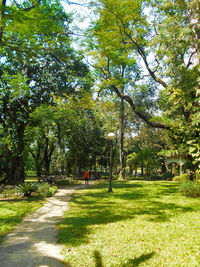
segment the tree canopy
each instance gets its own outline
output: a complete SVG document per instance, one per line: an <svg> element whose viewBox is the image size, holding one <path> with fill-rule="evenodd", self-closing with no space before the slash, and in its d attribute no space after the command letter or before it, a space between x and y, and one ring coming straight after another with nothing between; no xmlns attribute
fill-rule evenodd
<svg viewBox="0 0 200 267"><path fill-rule="evenodd" d="M200 89L199 85L200 47L200 2L195 0L98 0L79 2L65 1L72 6L77 4L91 11L91 22L84 33L76 33L76 28L71 27L72 22L77 20L77 15L70 14L60 1L29 1L11 1L1 0L0 19L0 157L1 161L0 175L4 182L17 183L24 181L25 171L32 163L39 177L43 173L47 176L54 170L64 173L64 169L75 174L87 166L96 170L98 164L106 167L108 155L108 148L105 135L110 130L115 131L117 135L115 142L120 144L120 156L116 158L116 167L120 158L121 171L125 172L125 156L130 154L128 158L129 165L136 166L138 161L157 166L158 161L157 156L158 150L143 144L140 150L133 149L133 144L142 138L145 123L159 130L145 137L156 139L157 146L165 138L162 130L167 130L171 140L171 145L174 149L179 148L189 157L198 171L200 166L200 144L199 140L200 128L199 105ZM133 128L139 137L134 139L130 138ZM98 90L98 96L96 101L94 92ZM75 45L78 37L79 45Z"/></svg>
<svg viewBox="0 0 200 267"><path fill-rule="evenodd" d="M112 90L121 98L129 103L134 113L151 126L169 130L174 141L178 145L182 144L198 166L199 162L199 76L199 5L199 1L130 1L101 0L97 1L93 1L93 7L98 17L90 27L91 38L88 47L91 56L93 56L93 65L99 73L100 86L104 88L108 87ZM158 108L163 111L162 116L151 112L153 108L141 108L135 96L139 86L139 91L152 92L154 100L154 108ZM119 64L132 67L131 75L121 78L120 73ZM127 86L126 91L122 93L120 89L123 86Z"/></svg>

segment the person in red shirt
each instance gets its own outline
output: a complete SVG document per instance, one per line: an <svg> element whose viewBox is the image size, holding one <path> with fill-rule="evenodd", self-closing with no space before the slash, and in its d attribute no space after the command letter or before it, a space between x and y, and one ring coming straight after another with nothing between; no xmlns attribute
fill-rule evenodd
<svg viewBox="0 0 200 267"><path fill-rule="evenodd" d="M85 169L84 174L85 185L88 185L89 176L89 172L90 171L86 170Z"/></svg>

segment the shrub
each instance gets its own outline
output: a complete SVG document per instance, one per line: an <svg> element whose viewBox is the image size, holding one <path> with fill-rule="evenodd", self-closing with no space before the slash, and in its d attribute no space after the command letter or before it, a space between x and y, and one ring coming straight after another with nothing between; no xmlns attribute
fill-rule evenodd
<svg viewBox="0 0 200 267"><path fill-rule="evenodd" d="M21 184L17 186L16 187L19 192L23 195L27 197L31 196L32 193L37 191L38 187L39 186L35 183L24 183L22 184Z"/></svg>
<svg viewBox="0 0 200 267"><path fill-rule="evenodd" d="M4 191L5 187L4 183L3 185L2 183L0 186L0 194Z"/></svg>
<svg viewBox="0 0 200 267"><path fill-rule="evenodd" d="M191 197L195 198L200 197L200 184L195 183L190 181L191 182L186 182L181 184L180 187L179 192L180 190L180 194L187 197Z"/></svg>
<svg viewBox="0 0 200 267"><path fill-rule="evenodd" d="M36 177L37 175L36 171L29 170L27 171L26 172L26 176L32 176Z"/></svg>
<svg viewBox="0 0 200 267"><path fill-rule="evenodd" d="M1 187L0 196L0 197L5 198L15 197L19 195L19 190L13 185L5 185Z"/></svg>
<svg viewBox="0 0 200 267"><path fill-rule="evenodd" d="M150 180L154 181L158 180L158 181L163 179L164 178L160 175L158 175L154 174L153 176L152 174Z"/></svg>
<svg viewBox="0 0 200 267"><path fill-rule="evenodd" d="M173 180L174 181L181 182L185 182L190 181L190 174L188 173L184 173L186 174L181 174L183 175L173 177L172 181Z"/></svg>
<svg viewBox="0 0 200 267"><path fill-rule="evenodd" d="M57 190L57 186L55 186L51 187L48 183L43 183L39 185L38 189L38 193L44 197L49 197L53 195Z"/></svg>
<svg viewBox="0 0 200 267"><path fill-rule="evenodd" d="M146 177L142 176L130 176L132 177L128 176L127 175L127 179L130 180L146 180Z"/></svg>
<svg viewBox="0 0 200 267"><path fill-rule="evenodd" d="M51 186L46 182L43 183L38 186L38 193L43 196L46 196L46 194Z"/></svg>
<svg viewBox="0 0 200 267"><path fill-rule="evenodd" d="M46 194L47 197L50 197L54 195L57 190L57 186L52 186L54 187L50 187Z"/></svg>
<svg viewBox="0 0 200 267"><path fill-rule="evenodd" d="M58 185L68 185L69 184L69 180L58 180L60 181L55 181L55 184Z"/></svg>
<svg viewBox="0 0 200 267"><path fill-rule="evenodd" d="M170 171L166 171L163 175L164 180L165 179L174 177L173 176L173 175Z"/></svg>

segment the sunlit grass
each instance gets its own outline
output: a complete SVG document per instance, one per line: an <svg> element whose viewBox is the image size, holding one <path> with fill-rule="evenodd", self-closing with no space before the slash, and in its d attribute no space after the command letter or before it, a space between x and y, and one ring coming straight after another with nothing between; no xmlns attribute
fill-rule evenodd
<svg viewBox="0 0 200 267"><path fill-rule="evenodd" d="M179 195L178 188L178 184L171 182L115 182L113 186L114 193L107 193L107 184L98 185L85 191L81 190L77 191L71 200L70 205L70 209L66 213L65 220L59 224L60 233L59 235L60 241L66 245L64 252L65 257L68 264L73 267L80 266L178 266L200 266L200 199L183 198Z"/></svg>
<svg viewBox="0 0 200 267"><path fill-rule="evenodd" d="M17 194L16 193L15 187L8 188L10 189L5 188L5 189L0 195L0 242L2 242L4 236L14 229L15 226L20 223L23 218L23 217L36 210L40 207L45 203L45 196L43 195L32 196L28 198L23 198ZM64 187L69 187L83 183L82 181L73 181L68 185L64 185ZM26 180L26 182L35 182L33 179L31 180Z"/></svg>
<svg viewBox="0 0 200 267"><path fill-rule="evenodd" d="M33 197L25 199L5 200L0 200L0 242L1 242L4 236L12 230L13 230L14 226L20 222L24 216L31 212L35 211L37 209L42 206L45 202L42 197L38 196L39 197Z"/></svg>

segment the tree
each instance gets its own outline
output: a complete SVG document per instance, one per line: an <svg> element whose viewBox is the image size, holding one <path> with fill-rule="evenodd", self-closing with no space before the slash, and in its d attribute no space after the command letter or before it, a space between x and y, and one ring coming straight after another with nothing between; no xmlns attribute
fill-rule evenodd
<svg viewBox="0 0 200 267"><path fill-rule="evenodd" d="M50 172L56 174L69 174L70 170L74 169L74 176L77 172L80 176L82 169L87 167L96 170L97 158L102 154L102 150L104 147L104 131L100 128L102 125L101 121L95 115L95 109L94 102L91 97L91 94L85 94L85 96L78 99L70 96L66 99L60 98L54 100L58 104L54 106L48 106L46 105L38 107L31 115L31 120L29 124L28 137L30 143L31 153L36 161L39 159L39 163L42 162L42 166L36 162L36 168L38 164L45 169L45 175L49 175Z"/></svg>
<svg viewBox="0 0 200 267"><path fill-rule="evenodd" d="M135 176L137 176L137 169L139 165L139 161L137 156L135 152L130 153L127 157L127 164L129 168L130 174L131 176L133 172L134 169L135 171Z"/></svg>
<svg viewBox="0 0 200 267"><path fill-rule="evenodd" d="M81 56L78 56L71 47L71 41L68 35L68 25L70 21L69 17L58 2L53 3L48 1L36 4L30 5L31 2L27 1L22 6L16 2L7 7L7 13L1 13L5 16L2 25L1 48L1 57L0 62L1 68L0 79L0 89L1 93L0 100L0 122L3 128L3 132L2 137L4 141L5 161L8 164L4 167L7 182L12 183L24 182L25 148L25 133L30 120L30 114L38 107L44 104L55 105L54 96L64 97L67 95L72 95L76 98L80 98L83 93L90 90L89 78L87 78L88 70L87 66L81 62ZM48 159L49 162L49 155L46 154Z"/></svg>
<svg viewBox="0 0 200 267"><path fill-rule="evenodd" d="M165 164L164 159L160 155L160 151L167 147L168 143L167 139L162 129L156 129L151 127L147 125L143 125L139 131L138 129L137 135L132 137L127 140L128 144L127 143L128 151L127 162L130 167L135 169L135 173L137 172L137 168L140 167L142 176L147 175L148 177L153 174L157 174L161 172L165 172L164 165Z"/></svg>
<svg viewBox="0 0 200 267"><path fill-rule="evenodd" d="M101 80L104 80L103 85L109 86L119 97L129 103L132 108L133 112L151 126L170 130L172 136L178 145L183 142L193 159L197 167L199 163L199 112L199 67L195 62L195 58L199 60L199 4L196 0L192 1L138 1L126 0L122 1L110 0L100 0L95 2L95 11L99 15L97 20L91 28L93 33L93 42L96 44L95 49L93 65L101 71ZM122 93L120 89L122 84L112 75L110 61L106 56L107 50L114 57L125 60L130 65L134 65L136 61L144 70L143 75L148 75L152 84L148 83L147 79L143 78L140 82L147 85L153 89L152 85L156 88L164 87L160 94L160 100L165 113L163 117L158 116L154 116L146 110L139 109L135 100L128 92ZM130 88L134 91L134 87L129 79ZM123 53L118 53L120 48ZM191 147L189 150L188 143Z"/></svg>

